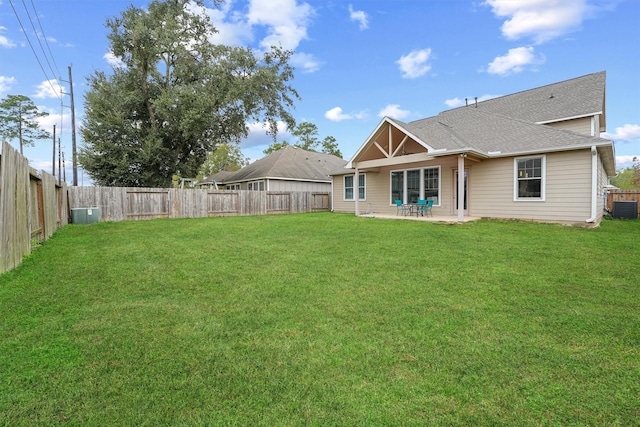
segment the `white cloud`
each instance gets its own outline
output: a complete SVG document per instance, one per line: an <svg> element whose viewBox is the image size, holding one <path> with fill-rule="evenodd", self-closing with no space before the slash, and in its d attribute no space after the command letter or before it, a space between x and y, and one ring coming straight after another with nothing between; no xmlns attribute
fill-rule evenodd
<svg viewBox="0 0 640 427"><path fill-rule="evenodd" d="M236 11L231 10L233 3L232 1L225 1L217 8L209 8L195 4L194 2L189 2L187 6L191 12L208 16L217 31L209 36L210 41L214 43L233 46L241 46L253 41L253 35L251 26L243 15Z"/></svg>
<svg viewBox="0 0 640 427"><path fill-rule="evenodd" d="M388 117L398 119L402 119L408 117L411 113L407 110L402 110L398 104L389 104L381 110L378 114L379 117Z"/></svg>
<svg viewBox="0 0 640 427"><path fill-rule="evenodd" d="M533 47L520 47L516 48L510 49L506 55L497 57L489 64L487 72L490 74L507 75L523 71L524 67L530 65L537 65L545 62L545 58L542 56L536 57L535 52Z"/></svg>
<svg viewBox="0 0 640 427"><path fill-rule="evenodd" d="M344 120L359 119L365 119L369 116L365 111L349 114L344 113L341 107L335 107L325 112L324 116L328 119L335 122L339 122Z"/></svg>
<svg viewBox="0 0 640 427"><path fill-rule="evenodd" d="M471 104L476 102L475 97L469 97L465 100L455 97L457 98L448 99L443 102L451 108L459 107L464 105ZM487 94L477 98L477 102L481 102L501 96L497 95Z"/></svg>
<svg viewBox="0 0 640 427"><path fill-rule="evenodd" d="M4 36L0 35L0 47L9 48L15 47L17 45L12 41ZM5 31L7 27L0 26L0 32Z"/></svg>
<svg viewBox="0 0 640 427"><path fill-rule="evenodd" d="M343 111L341 107L335 107L325 112L325 118L335 122L339 122L344 120L348 120L353 118L353 116L348 114L343 113Z"/></svg>
<svg viewBox="0 0 640 427"><path fill-rule="evenodd" d="M272 46L282 46L282 48L291 50L296 49L301 41L307 38L307 27L310 23L310 19L314 13L314 9L309 4L305 3L298 5L296 0L250 0L248 19L249 24L266 26L267 32L267 36L259 43L263 48L267 50Z"/></svg>
<svg viewBox="0 0 640 427"><path fill-rule="evenodd" d="M431 65L427 63L431 55L431 48L416 50L402 57L395 63L399 64L403 79L404 78L416 78L421 76L428 72L431 68Z"/></svg>
<svg viewBox="0 0 640 427"><path fill-rule="evenodd" d="M543 43L563 35L578 28L586 16L592 9L587 3L587 0L556 0L552 1L544 0L486 0L483 4L491 7L493 12L497 17L506 19L501 28L504 36L510 40L517 40L524 37L530 37L538 44Z"/></svg>
<svg viewBox="0 0 640 427"><path fill-rule="evenodd" d="M615 133L608 133L606 132L601 134L601 137L607 139L623 141L629 141L640 140L640 125L634 124L625 124L624 126L615 128Z"/></svg>
<svg viewBox="0 0 640 427"><path fill-rule="evenodd" d="M11 89L12 85L16 83L16 79L14 77L4 76L0 75L0 95L2 95L6 93Z"/></svg>
<svg viewBox="0 0 640 427"><path fill-rule="evenodd" d="M359 23L359 27L361 31L368 28L368 18L367 14L363 11L357 11L353 9L352 5L349 5L349 9L350 17L351 21L355 21Z"/></svg>
<svg viewBox="0 0 640 427"><path fill-rule="evenodd" d="M301 68L303 72L311 73L317 71L323 63L317 60L312 54L302 53L294 53L289 60L290 64L296 68Z"/></svg>
<svg viewBox="0 0 640 427"><path fill-rule="evenodd" d="M264 123L254 122L247 124L249 131L248 137L242 140L240 145L242 149L245 149L253 147L258 147L262 146L266 147L272 144L273 140L272 136L267 135L268 125ZM278 121L277 125L278 131L278 140L281 141L291 137L291 135L287 128L286 124L282 121Z"/></svg>
<svg viewBox="0 0 640 427"><path fill-rule="evenodd" d="M453 108L458 107L462 105L464 105L464 100L460 99L456 97L457 98L448 99L444 102L448 107Z"/></svg>
<svg viewBox="0 0 640 427"><path fill-rule="evenodd" d="M65 90L58 82L56 78L51 80L46 80L42 82L37 86L37 90L33 97L38 99L51 98L61 98L63 93Z"/></svg>
<svg viewBox="0 0 640 427"><path fill-rule="evenodd" d="M616 159L616 169L622 169L626 168L631 167L640 159L640 153L637 155L628 155L616 156L615 161Z"/></svg>
<svg viewBox="0 0 640 427"><path fill-rule="evenodd" d="M103 55L103 59L105 59L108 64L113 68L122 68L124 65L124 63L110 51Z"/></svg>

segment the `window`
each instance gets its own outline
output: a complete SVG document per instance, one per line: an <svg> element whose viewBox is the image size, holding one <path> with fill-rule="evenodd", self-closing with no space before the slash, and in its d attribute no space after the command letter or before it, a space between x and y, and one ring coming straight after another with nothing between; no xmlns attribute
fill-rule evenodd
<svg viewBox="0 0 640 427"><path fill-rule="evenodd" d="M227 185L226 188L228 190L240 190L240 184L229 184L231 185Z"/></svg>
<svg viewBox="0 0 640 427"><path fill-rule="evenodd" d="M263 181L256 181L254 182L249 182L248 185L248 190L259 191L264 191L265 189L265 182Z"/></svg>
<svg viewBox="0 0 640 427"><path fill-rule="evenodd" d="M545 156L540 157L516 158L514 165L515 178L514 183L514 192L516 200L544 200L545 194Z"/></svg>
<svg viewBox="0 0 640 427"><path fill-rule="evenodd" d="M404 201L404 170L399 172L391 172L391 204L395 204L395 200L399 200Z"/></svg>
<svg viewBox="0 0 640 427"><path fill-rule="evenodd" d="M400 200L406 203L417 203L418 199L434 200L434 205L439 206L440 182L439 178L440 172L440 166L428 168L397 171L391 171L391 198L390 203L395 205L395 200Z"/></svg>
<svg viewBox="0 0 640 427"><path fill-rule="evenodd" d="M429 200L433 200L433 205L439 205L439 168L431 168L429 169L424 169L424 199Z"/></svg>
<svg viewBox="0 0 640 427"><path fill-rule="evenodd" d="M417 203L418 199L420 199L420 178L421 170L410 170L406 171L407 179L407 203Z"/></svg>
<svg viewBox="0 0 640 427"><path fill-rule="evenodd" d="M348 176L344 176L344 200L354 200L354 175L350 175ZM358 185L359 200L366 200L365 181L365 174L359 174L359 187Z"/></svg>

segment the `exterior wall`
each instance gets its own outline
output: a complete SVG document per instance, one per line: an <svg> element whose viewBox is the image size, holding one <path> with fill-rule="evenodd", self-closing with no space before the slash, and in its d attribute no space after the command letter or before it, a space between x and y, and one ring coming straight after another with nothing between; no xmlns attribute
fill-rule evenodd
<svg viewBox="0 0 640 427"><path fill-rule="evenodd" d="M318 182L288 181L290 180L278 180L270 179L268 182L268 191L294 191L317 192L322 192L331 193L331 183L329 182L324 183Z"/></svg>
<svg viewBox="0 0 640 427"><path fill-rule="evenodd" d="M265 182L265 191L287 191L318 192L331 193L331 183L298 181L288 180L266 179L259 179L251 182L256 182L261 181ZM248 186L249 182L240 182L240 190L249 190Z"/></svg>
<svg viewBox="0 0 640 427"><path fill-rule="evenodd" d="M546 154L545 201L514 201L514 157L475 161L465 160L465 168L468 172L468 216L481 217L582 223L591 216L591 153L589 149ZM454 214L454 173L457 168L457 157L453 156L427 162L380 168L378 173L366 172L366 200L360 202L361 212L370 206L374 213L389 215L395 215L397 210L390 200L390 171L436 166L440 166L440 204L433 207L434 216L449 216ZM354 201L344 201L344 176L334 176L333 209L338 212L354 212L355 205ZM604 186L607 180L601 162L599 166L598 212L601 216L604 200Z"/></svg>
<svg viewBox="0 0 640 427"><path fill-rule="evenodd" d="M563 121L552 123L547 123L548 126L560 129L567 130L582 134L591 136L591 117L585 117L577 119Z"/></svg>
<svg viewBox="0 0 640 427"><path fill-rule="evenodd" d="M453 208L451 204L452 195L451 190L452 172L457 166L457 158L453 157L448 158L444 157L430 162L412 163L393 166L380 167L377 172L359 172L365 175L365 200L360 200L360 210L365 211L369 205L375 213L387 215L394 215L398 212L396 206L392 203L390 187L391 183L391 171L416 169L428 167L440 166L440 204L433 206L432 211L434 215L451 215ZM333 209L337 212L347 212L354 213L356 203L352 200L344 201L344 181L343 176L334 176Z"/></svg>
<svg viewBox="0 0 640 427"><path fill-rule="evenodd" d="M546 188L544 201L514 201L514 158L497 159L473 164L470 173L470 216L566 222L583 222L591 216L591 154L589 149L584 150L546 154Z"/></svg>

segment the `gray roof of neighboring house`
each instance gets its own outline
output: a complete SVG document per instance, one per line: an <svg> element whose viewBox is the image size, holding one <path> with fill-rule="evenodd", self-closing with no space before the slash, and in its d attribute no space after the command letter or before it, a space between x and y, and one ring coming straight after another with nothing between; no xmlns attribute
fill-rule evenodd
<svg viewBox="0 0 640 427"><path fill-rule="evenodd" d="M224 178L225 183L237 182L268 178L308 181L321 181L330 182L329 174L333 171L344 166L347 162L337 156L305 150L295 146L289 145L258 160Z"/></svg>

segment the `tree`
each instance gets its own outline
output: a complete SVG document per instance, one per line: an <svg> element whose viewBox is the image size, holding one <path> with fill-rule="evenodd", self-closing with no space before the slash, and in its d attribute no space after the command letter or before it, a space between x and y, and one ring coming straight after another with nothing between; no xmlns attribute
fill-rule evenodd
<svg viewBox="0 0 640 427"><path fill-rule="evenodd" d="M226 144L220 144L213 152L208 155L207 159L202 165L198 174L198 177L207 177L221 171L236 171L249 164L248 160L242 153L237 145L225 143Z"/></svg>
<svg viewBox="0 0 640 427"><path fill-rule="evenodd" d="M332 136L328 136L323 139L321 144L322 148L322 152L327 154L331 154L337 157L342 158L342 154L338 147L336 139Z"/></svg>
<svg viewBox="0 0 640 427"><path fill-rule="evenodd" d="M275 142L270 145L267 149L263 150L263 153L267 155L286 147L286 146L290 145L288 142L283 140L284 141L279 142Z"/></svg>
<svg viewBox="0 0 640 427"><path fill-rule="evenodd" d="M118 17L107 21L111 51L122 65L114 67L110 75L97 71L88 78L89 89L85 96L85 114L81 130L84 142L79 155L80 162L96 184L128 186L169 186L173 174L181 176L195 176L208 156L219 144L236 143L248 135L247 122L266 122L269 134L276 138L278 121L282 120L289 126L295 126L295 121L289 111L298 95L288 82L293 79L293 69L288 64L291 52L274 47L259 58L248 48L214 45L208 39L215 30L207 15L196 12L197 6L203 6L203 0L153 0L146 9L131 6Z"/></svg>
<svg viewBox="0 0 640 427"><path fill-rule="evenodd" d="M29 97L22 95L9 95L0 101L0 135L9 140L17 139L19 141L20 153L23 154L23 146L34 146L34 140L50 138L50 134L46 131L40 128L37 119L48 115L48 113L40 111Z"/></svg>
<svg viewBox="0 0 640 427"><path fill-rule="evenodd" d="M338 147L336 139L332 136L327 136L321 142L318 138L318 130L317 125L309 122L301 122L291 133L292 135L298 138L298 142L293 145L309 151L319 151L326 154L330 154L342 158L342 154ZM290 144L285 141L281 141L283 142L271 144L268 148L263 151L265 154L269 154L282 148Z"/></svg>
<svg viewBox="0 0 640 427"><path fill-rule="evenodd" d="M640 189L640 159L634 156L632 166L617 171L617 175L610 180L611 184L621 189Z"/></svg>

